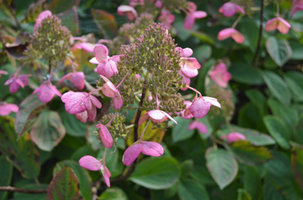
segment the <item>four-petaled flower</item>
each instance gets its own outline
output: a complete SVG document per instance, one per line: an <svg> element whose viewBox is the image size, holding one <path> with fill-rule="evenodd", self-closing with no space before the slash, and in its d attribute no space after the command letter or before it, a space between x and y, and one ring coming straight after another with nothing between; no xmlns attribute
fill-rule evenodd
<svg viewBox="0 0 303 200"><path fill-rule="evenodd" d="M52 100L52 99L55 95L55 94L60 97L63 95L57 90L57 88L50 83L44 83L40 85L33 93L34 94L38 93L38 96L41 101L45 103L46 103Z"/></svg>
<svg viewBox="0 0 303 200"><path fill-rule="evenodd" d="M226 65L224 63L220 63L216 66L215 70L211 71L210 74L211 79L217 83L220 87L226 88L227 86L228 81L231 79L231 75L228 71L227 73Z"/></svg>
<svg viewBox="0 0 303 200"><path fill-rule="evenodd" d="M117 11L118 15L122 16L126 14L129 20L132 21L136 19L137 18L137 14L136 10L132 7L127 5L122 5L118 7Z"/></svg>
<svg viewBox="0 0 303 200"><path fill-rule="evenodd" d="M110 78L118 73L118 71L116 61L117 63L120 59L120 55L109 57L108 54L108 50L106 46L101 44L99 44L94 47L94 51L95 57L90 60L89 62L90 62L93 64L98 64L97 68L94 70L100 75L102 75L108 78Z"/></svg>
<svg viewBox="0 0 303 200"><path fill-rule="evenodd" d="M197 8L196 4L192 2L188 2L188 11L190 11L185 14L187 15L184 22L184 29L190 30L193 26L195 21L195 19L203 18L207 16L207 13L203 11L197 11L196 12Z"/></svg>
<svg viewBox="0 0 303 200"><path fill-rule="evenodd" d="M287 21L280 17L275 17L277 18L274 18L266 22L265 29L265 30L269 32L270 31L277 29L283 34L287 34L289 30L289 29L291 26Z"/></svg>
<svg viewBox="0 0 303 200"><path fill-rule="evenodd" d="M13 93L17 92L20 86L23 88L27 85L28 85L28 77L33 75L20 75L20 76L13 74L11 78L6 81L4 85L9 85L10 83L10 85L9 89L11 93Z"/></svg>
<svg viewBox="0 0 303 200"><path fill-rule="evenodd" d="M218 34L217 38L219 39L217 40L224 40L230 37L231 37L238 43L242 43L244 42L244 38L242 34L240 32L233 28L228 28L221 30Z"/></svg>
<svg viewBox="0 0 303 200"><path fill-rule="evenodd" d="M6 116L10 114L12 112L18 113L17 112L19 111L19 107L17 105L13 104L0 102L0 115L2 116Z"/></svg>
<svg viewBox="0 0 303 200"><path fill-rule="evenodd" d="M63 94L61 98L62 102L64 102L66 111L71 114L75 114L75 115L81 122L86 123L88 117L92 122L95 119L97 110L96 108L100 108L103 106L102 105L98 99L92 95L84 92L76 92L70 91L68 92Z"/></svg>
<svg viewBox="0 0 303 200"><path fill-rule="evenodd" d="M238 5L234 3L230 2L226 2L228 3L224 3L222 7L219 8L219 12L222 13L223 13L224 16L229 17L233 16L236 12L241 12L239 13L245 14L244 10Z"/></svg>
<svg viewBox="0 0 303 200"><path fill-rule="evenodd" d="M92 171L97 171L101 170L103 177L107 186L110 187L110 180L111 174L109 170L108 169L105 164L105 160L104 160L101 162L95 158L91 156L87 155L85 156L83 156L79 161L79 165L82 167Z"/></svg>
<svg viewBox="0 0 303 200"><path fill-rule="evenodd" d="M122 161L124 165L128 166L132 164L134 161L139 155L142 151L143 154L155 157L158 157L164 154L164 148L158 143L150 141L143 141L139 140L126 149L123 155Z"/></svg>
<svg viewBox="0 0 303 200"><path fill-rule="evenodd" d="M85 76L83 72L73 72L66 74L64 77L63 76L59 82L60 83L64 81L66 79L70 81L76 88L80 90L84 89L85 84L84 82Z"/></svg>

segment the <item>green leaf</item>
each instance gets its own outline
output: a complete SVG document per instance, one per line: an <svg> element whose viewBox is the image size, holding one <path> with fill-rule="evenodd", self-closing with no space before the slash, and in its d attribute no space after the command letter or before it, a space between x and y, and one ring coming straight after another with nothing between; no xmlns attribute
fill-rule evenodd
<svg viewBox="0 0 303 200"><path fill-rule="evenodd" d="M45 103L41 102L42 101L38 98L37 94L32 94L23 100L19 106L19 111L16 115L15 122L14 120L15 129L17 133L19 138L30 129L33 124L36 120L39 114L45 107Z"/></svg>
<svg viewBox="0 0 303 200"><path fill-rule="evenodd" d="M207 63L202 66L199 72L198 77L197 86L197 90L201 92L203 95L205 91L205 79L208 73L208 72L215 63L215 60L214 59L210 59Z"/></svg>
<svg viewBox="0 0 303 200"><path fill-rule="evenodd" d="M265 116L263 119L264 122L270 134L283 149L289 149L290 147L289 143L288 142L290 138L290 135L289 135L285 126L285 125L282 120L275 116Z"/></svg>
<svg viewBox="0 0 303 200"><path fill-rule="evenodd" d="M68 10L63 13L62 13L57 16L61 19L61 25L67 27L69 31L70 31L72 35L76 35L79 31L79 21L78 17L77 10L76 6L73 6L72 8Z"/></svg>
<svg viewBox="0 0 303 200"><path fill-rule="evenodd" d="M275 144L275 142L269 135L262 133L259 132L255 130L243 128L235 125L231 125L232 129L236 132L238 132L244 135L248 141L252 143L253 145L260 146L271 145ZM217 132L218 136L220 137L224 135L228 134L231 132L229 128L224 128L226 129L221 129L218 131Z"/></svg>
<svg viewBox="0 0 303 200"><path fill-rule="evenodd" d="M253 165L266 162L267 161L272 158L272 156L267 148L266 148L262 146L254 146L248 141L241 140L232 143L231 146L226 146L227 149L231 150L231 151L239 160L245 164L249 165Z"/></svg>
<svg viewBox="0 0 303 200"><path fill-rule="evenodd" d="M165 197L168 198L172 197L176 195L178 190L178 183L174 184L172 187L165 189L164 194Z"/></svg>
<svg viewBox="0 0 303 200"><path fill-rule="evenodd" d="M45 200L73 200L82 199L80 195L79 188L78 189L79 181L76 175L73 170L69 167L63 167L56 175L52 180L49 186L47 194L47 199Z"/></svg>
<svg viewBox="0 0 303 200"><path fill-rule="evenodd" d="M68 135L79 137L80 136L85 136L86 130L86 125L78 120L75 116L70 114L64 110L65 111L59 112L60 117Z"/></svg>
<svg viewBox="0 0 303 200"><path fill-rule="evenodd" d="M302 192L303 190L303 150L302 148L294 147L292 148L291 163L292 167L295 177L296 181L300 187Z"/></svg>
<svg viewBox="0 0 303 200"><path fill-rule="evenodd" d="M80 189L81 197L82 195L85 200L91 200L92 198L92 190L90 185L91 181L91 179L87 171L78 164L80 163L70 160L65 160L56 164L56 165L53 171L54 176L63 168L66 166L70 167L76 175L76 176L80 183Z"/></svg>
<svg viewBox="0 0 303 200"><path fill-rule="evenodd" d="M41 149L45 151L51 151L63 138L65 134L65 128L62 123L59 115L57 112L53 111L44 110L44 111L40 113L39 117L33 125L30 134L32 141Z"/></svg>
<svg viewBox="0 0 303 200"><path fill-rule="evenodd" d="M213 129L210 123L209 117L207 115L204 117L197 120L203 123L203 124L207 126L208 130L207 133L203 134L203 133L198 132L200 137L204 140L210 137L210 136L213 131Z"/></svg>
<svg viewBox="0 0 303 200"><path fill-rule="evenodd" d="M17 141L17 135L14 129L13 122L12 118L4 117L0 117L0 125L1 123L0 130L0 150L3 155L20 171L21 175L25 178L31 179L36 178L39 174L40 168L40 164L39 153L35 147L34 143L31 140L28 134L21 138Z"/></svg>
<svg viewBox="0 0 303 200"><path fill-rule="evenodd" d="M260 114L264 116L267 112L267 108L266 99L265 97L259 90L255 89L251 89L246 91L245 92L246 95L254 105L255 106L259 109L260 113Z"/></svg>
<svg viewBox="0 0 303 200"><path fill-rule="evenodd" d="M13 168L12 164L8 161L6 160L4 156L0 156L1 175L0 182L0 186L9 186L11 182L13 172ZM6 199L7 192L0 191L0 199Z"/></svg>
<svg viewBox="0 0 303 200"><path fill-rule="evenodd" d="M243 83L250 85L260 85L264 83L262 77L257 69L246 63L233 63L229 69L229 71L232 75L232 80L234 80L238 82Z"/></svg>
<svg viewBox="0 0 303 200"><path fill-rule="evenodd" d="M98 199L99 200L128 200L127 196L122 189L121 189L117 187L110 187L112 188L108 188L103 192L102 193Z"/></svg>
<svg viewBox="0 0 303 200"><path fill-rule="evenodd" d="M178 180L180 176L180 168L178 163L174 158L170 157L157 157L155 158L149 158L145 159L138 164L134 172L130 177L129 179L135 183L144 187L151 189L165 189L170 187L175 184Z"/></svg>
<svg viewBox="0 0 303 200"><path fill-rule="evenodd" d="M244 185L244 189L250 194L253 200L255 200L259 199L260 195L261 186L261 182L259 174L256 167L252 166L245 166L243 180Z"/></svg>
<svg viewBox="0 0 303 200"><path fill-rule="evenodd" d="M185 161L181 163L181 178L185 178L190 174L193 169L193 164L194 166L193 160L185 160Z"/></svg>
<svg viewBox="0 0 303 200"><path fill-rule="evenodd" d="M174 143L185 140L193 136L195 131L193 130L188 130L188 127L191 121L192 120L185 119L181 117L176 117L175 120L179 123L173 127L172 132L172 139Z"/></svg>
<svg viewBox="0 0 303 200"><path fill-rule="evenodd" d="M241 32L243 35L245 39L244 41L244 45L248 46L252 52L254 52L256 51L256 47L258 39L259 32L259 28L253 20L248 19L244 20L246 19L242 20L241 21L241 26L242 30Z"/></svg>
<svg viewBox="0 0 303 200"><path fill-rule="evenodd" d="M204 186L190 179L185 179L178 183L178 196L179 196L181 200L209 200L209 196Z"/></svg>
<svg viewBox="0 0 303 200"><path fill-rule="evenodd" d="M15 192L14 194L14 198L10 200L45 200L47 195L46 193L39 194L35 194L21 193ZM15 186L22 188L22 189L35 190L39 189L39 186L36 184L24 184L21 186ZM47 184L40 184L41 188L44 189L48 189L49 185Z"/></svg>
<svg viewBox="0 0 303 200"><path fill-rule="evenodd" d="M263 190L263 199L267 199L282 200L288 200L288 198L283 195L283 191L277 187L276 183L272 178L267 175L264 180L264 183L262 188Z"/></svg>
<svg viewBox="0 0 303 200"><path fill-rule="evenodd" d="M238 166L237 162L233 156L232 156L226 151L222 149L214 149L213 147L209 147L205 155L207 162L207 167L212 176L220 188L221 190L231 183L233 181L237 174L238 170Z"/></svg>
<svg viewBox="0 0 303 200"><path fill-rule="evenodd" d="M99 30L105 38L112 38L117 35L117 28L118 26L116 21L114 15L111 14L103 10L91 9L91 11L93 18L94 22L98 28Z"/></svg>
<svg viewBox="0 0 303 200"><path fill-rule="evenodd" d="M191 30L187 31L193 36L195 36L197 38L202 42L206 42L212 45L214 44L214 40L207 34L200 31L196 31Z"/></svg>
<svg viewBox="0 0 303 200"><path fill-rule="evenodd" d="M295 60L302 60L303 58L303 53L302 55L303 49L303 45L300 43L296 41L297 42L293 41L289 41L289 44L292 50L292 53L290 59ZM300 23L301 27L303 26Z"/></svg>
<svg viewBox="0 0 303 200"><path fill-rule="evenodd" d="M301 114L298 118L295 124L294 131L294 137L296 142L302 145L303 145L303 133L302 135L303 131L303 114Z"/></svg>
<svg viewBox="0 0 303 200"><path fill-rule="evenodd" d="M276 73L266 70L264 70L260 72L267 86L273 95L275 97L282 103L286 106L288 106L290 102L290 93L285 83L280 76L279 77Z"/></svg>
<svg viewBox="0 0 303 200"><path fill-rule="evenodd" d="M207 59L210 58L212 51L212 49L210 45L203 45L196 47L193 52L193 57L194 57L200 62L202 62Z"/></svg>
<svg viewBox="0 0 303 200"><path fill-rule="evenodd" d="M294 101L303 102L303 77L302 73L294 71L290 71L285 73L284 74L284 78L289 89L291 94L292 94L291 97L292 97Z"/></svg>
<svg viewBox="0 0 303 200"><path fill-rule="evenodd" d="M286 61L290 58L292 54L292 50L287 40L283 39L278 39L273 36L272 36L268 38L266 42L266 47L267 51L271 57L276 63L278 65L281 67L283 66Z"/></svg>
<svg viewBox="0 0 303 200"><path fill-rule="evenodd" d="M51 0L53 1L49 4L48 8L53 14L57 14L65 11L70 9L74 6L78 7L80 2L80 0L67 0L63 1L59 0Z"/></svg>
<svg viewBox="0 0 303 200"><path fill-rule="evenodd" d="M249 193L244 189L240 189L236 190L238 191L238 196L237 200L252 200L252 199Z"/></svg>
<svg viewBox="0 0 303 200"><path fill-rule="evenodd" d="M98 138L97 140L97 137L100 137L97 131L97 129L94 124L93 126L88 126L87 129L85 136L87 141L93 150L95 150L95 151L101 148L102 144L101 146L101 142Z"/></svg>

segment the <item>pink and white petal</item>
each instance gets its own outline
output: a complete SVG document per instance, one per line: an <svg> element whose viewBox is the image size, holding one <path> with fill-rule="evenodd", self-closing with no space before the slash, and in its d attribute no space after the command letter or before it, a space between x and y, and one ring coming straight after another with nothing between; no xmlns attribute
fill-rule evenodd
<svg viewBox="0 0 303 200"><path fill-rule="evenodd" d="M5 82L4 85L8 85L12 83L13 82L15 82L13 81L17 78L13 76L14 77L12 77Z"/></svg>
<svg viewBox="0 0 303 200"><path fill-rule="evenodd" d="M167 118L163 111L159 110L152 110L147 112L149 116L152 121L160 123L164 121L161 120L165 119L164 120Z"/></svg>
<svg viewBox="0 0 303 200"><path fill-rule="evenodd" d="M98 59L97 61L96 57L94 57L88 61L91 63L94 64L99 64Z"/></svg>
<svg viewBox="0 0 303 200"><path fill-rule="evenodd" d="M101 169L101 162L99 161L95 158L91 156L87 155L88 156L82 156L84 157L80 158L79 163L80 166L89 170L93 171L97 171Z"/></svg>
<svg viewBox="0 0 303 200"><path fill-rule="evenodd" d="M113 139L111 134L107 128L107 127L101 124L100 123L100 128L99 135L101 139L102 142L106 148L111 148L113 144Z"/></svg>
<svg viewBox="0 0 303 200"><path fill-rule="evenodd" d="M184 29L188 30L192 29L193 26L195 21L195 18L192 14L188 14L185 19L184 22Z"/></svg>
<svg viewBox="0 0 303 200"><path fill-rule="evenodd" d="M108 62L111 69L114 74L117 75L118 74L118 70L117 67L116 62L112 61L114 60L109 60L109 62Z"/></svg>
<svg viewBox="0 0 303 200"><path fill-rule="evenodd" d="M103 177L107 186L110 187L110 180L111 174L107 167L104 165L104 170L101 170L103 175Z"/></svg>
<svg viewBox="0 0 303 200"><path fill-rule="evenodd" d="M86 123L88 116L86 109L84 112L79 113L75 114L76 118L81 121L81 122Z"/></svg>
<svg viewBox="0 0 303 200"><path fill-rule="evenodd" d="M164 151L164 149L159 143L155 142L148 141L145 141L141 142L143 146L142 151L143 154L155 157L159 157L159 156L163 155Z"/></svg>
<svg viewBox="0 0 303 200"><path fill-rule="evenodd" d="M236 42L241 44L242 43L244 42L244 37L240 32L236 31L237 32L234 32L231 36Z"/></svg>
<svg viewBox="0 0 303 200"><path fill-rule="evenodd" d="M124 153L122 159L123 164L127 166L131 165L136 159L142 151L143 147L144 146L140 143L134 143L134 144L127 148Z"/></svg>
<svg viewBox="0 0 303 200"><path fill-rule="evenodd" d="M127 16L130 21L134 21L137 17L137 13L135 9L132 10L128 12L127 11Z"/></svg>
<svg viewBox="0 0 303 200"><path fill-rule="evenodd" d="M175 123L177 124L177 121L172 118L169 114L163 111L161 111L164 115Z"/></svg>
<svg viewBox="0 0 303 200"><path fill-rule="evenodd" d="M102 62L107 61L108 57L107 59L108 55L108 49L105 45L101 44L99 44L94 47L94 52L96 60L100 63L104 63Z"/></svg>
<svg viewBox="0 0 303 200"><path fill-rule="evenodd" d="M196 11L192 13L194 14L193 15L195 19L198 19L203 18L207 16L207 13L203 11Z"/></svg>
<svg viewBox="0 0 303 200"><path fill-rule="evenodd" d="M181 49L180 47L181 51L181 57L188 57L192 55L193 54L193 50L191 48L187 48Z"/></svg>
<svg viewBox="0 0 303 200"><path fill-rule="evenodd" d="M71 91L67 91L69 92L64 93L61 97L62 102L66 103L69 99L75 92Z"/></svg>
<svg viewBox="0 0 303 200"><path fill-rule="evenodd" d="M188 68L195 69L199 69L201 66L197 60L197 59L193 57L188 57L190 58L181 58L183 64L187 66Z"/></svg>
<svg viewBox="0 0 303 200"><path fill-rule="evenodd" d="M274 18L266 22L265 29L265 31L269 32L270 31L277 29L278 25L278 18Z"/></svg>
<svg viewBox="0 0 303 200"><path fill-rule="evenodd" d="M187 77L192 78L198 75L198 70L196 69L190 68L186 66L188 65L183 65L185 66L181 67L182 73L183 71L183 75L184 73Z"/></svg>
<svg viewBox="0 0 303 200"><path fill-rule="evenodd" d="M190 130L197 129L200 133L205 134L208 132L208 127L206 125L199 121L193 121L189 124L188 129Z"/></svg>
<svg viewBox="0 0 303 200"><path fill-rule="evenodd" d="M214 106L221 108L221 106L217 99L212 97L204 96L203 98L204 100L209 102Z"/></svg>
<svg viewBox="0 0 303 200"><path fill-rule="evenodd" d="M148 113L146 113L142 115L139 120L138 124L140 125L145 122L145 121L149 119L149 117Z"/></svg>

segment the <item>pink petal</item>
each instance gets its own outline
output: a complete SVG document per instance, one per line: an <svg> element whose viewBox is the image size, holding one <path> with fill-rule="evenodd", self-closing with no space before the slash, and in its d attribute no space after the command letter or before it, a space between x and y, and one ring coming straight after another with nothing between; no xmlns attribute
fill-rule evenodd
<svg viewBox="0 0 303 200"><path fill-rule="evenodd" d="M87 110L88 110L92 109L92 103L89 96L87 96L84 100L85 106Z"/></svg>
<svg viewBox="0 0 303 200"><path fill-rule="evenodd" d="M13 83L16 78L16 77L13 76L5 82L4 85L8 85L12 83Z"/></svg>
<svg viewBox="0 0 303 200"><path fill-rule="evenodd" d="M15 79L15 83L16 83L23 88L24 88L24 85L22 81L18 78Z"/></svg>
<svg viewBox="0 0 303 200"><path fill-rule="evenodd" d="M64 98L62 99L66 99L65 102L65 108L67 112L71 114L75 114L83 112L86 110L85 101L86 97L85 93L79 92L74 92L73 94L69 93L65 93L62 97Z"/></svg>
<svg viewBox="0 0 303 200"><path fill-rule="evenodd" d="M219 8L219 12L222 13L223 13L224 16L229 17L233 16L237 11L237 9L236 4L230 2L226 2L228 3L223 4L223 6Z"/></svg>
<svg viewBox="0 0 303 200"><path fill-rule="evenodd" d="M192 114L195 118L203 118L208 112L210 108L211 104L210 102L206 101L201 97L194 101L190 107L190 110Z"/></svg>
<svg viewBox="0 0 303 200"><path fill-rule="evenodd" d="M114 101L114 105L115 109L120 109L121 108L123 104L123 100L119 92L116 92L115 94Z"/></svg>
<svg viewBox="0 0 303 200"><path fill-rule="evenodd" d="M97 112L97 110L95 106L93 104L91 109L87 109L87 114L89 119L92 121L95 119Z"/></svg>
<svg viewBox="0 0 303 200"><path fill-rule="evenodd" d="M124 153L123 156L122 160L123 164L127 166L131 165L134 161L139 155L141 152L143 148L143 145L140 143L134 143L134 144L127 148Z"/></svg>
<svg viewBox="0 0 303 200"><path fill-rule="evenodd" d="M220 104L216 98L204 96L203 99L208 102L209 102L213 105L217 107L221 108L221 105Z"/></svg>
<svg viewBox="0 0 303 200"><path fill-rule="evenodd" d="M159 156L163 155L164 151L164 149L159 143L155 142L148 141L145 141L141 142L143 146L142 151L143 154L155 157L159 157Z"/></svg>
<svg viewBox="0 0 303 200"><path fill-rule="evenodd" d="M107 127L101 124L100 125L100 129L99 134L102 142L106 148L111 148L113 144L113 140L112 136L108 130Z"/></svg>
<svg viewBox="0 0 303 200"><path fill-rule="evenodd" d="M282 18L278 17L279 20L277 28L281 33L286 34L289 32L289 29L291 26L287 21Z"/></svg>
<svg viewBox="0 0 303 200"><path fill-rule="evenodd" d="M197 5L193 2L188 2L187 4L187 8L190 13L195 12L197 9Z"/></svg>
<svg viewBox="0 0 303 200"><path fill-rule="evenodd" d="M107 167L105 165L101 165L101 171L103 175L103 177L107 186L110 187L110 180L111 174Z"/></svg>
<svg viewBox="0 0 303 200"><path fill-rule="evenodd" d="M161 111L165 116L166 114L166 118L167 117L171 120L176 124L178 123L167 113L163 111Z"/></svg>
<svg viewBox="0 0 303 200"><path fill-rule="evenodd" d="M21 75L17 77L19 78L17 79L19 79L23 82L24 86L28 85L28 77L32 75Z"/></svg>
<svg viewBox="0 0 303 200"><path fill-rule="evenodd" d="M100 75L102 75L108 78L110 78L114 75L114 71L113 71L109 61L106 61L103 63L98 64L98 65L96 69L97 69L97 73Z"/></svg>
<svg viewBox="0 0 303 200"><path fill-rule="evenodd" d="M210 74L211 79L217 83L220 87L226 88L227 86L227 84L231 77L231 75L228 71L227 73L226 65L224 63L220 63L216 66L215 70L211 71Z"/></svg>
<svg viewBox="0 0 303 200"><path fill-rule="evenodd" d="M236 8L238 12L242 13L244 16L245 12L242 7L236 4Z"/></svg>
<svg viewBox="0 0 303 200"><path fill-rule="evenodd" d="M195 16L194 18L193 14L188 14L185 19L184 22L184 29L188 30L192 29L193 26L195 21Z"/></svg>
<svg viewBox="0 0 303 200"><path fill-rule="evenodd" d="M67 74L61 78L59 82L58 83L58 84L62 83L65 79L69 79L69 77L74 73L69 73Z"/></svg>
<svg viewBox="0 0 303 200"><path fill-rule="evenodd" d="M95 97L95 96L91 95L89 97L91 101L96 107L100 109L102 106L101 102Z"/></svg>
<svg viewBox="0 0 303 200"><path fill-rule="evenodd" d="M278 23L278 18L274 18L266 22L265 29L265 31L269 32L270 31L277 29Z"/></svg>
<svg viewBox="0 0 303 200"><path fill-rule="evenodd" d="M84 89L85 84L84 82L85 76L83 72L74 72L69 78L69 79L71 82L77 89L82 90Z"/></svg>
<svg viewBox="0 0 303 200"><path fill-rule="evenodd" d="M62 95L58 89L57 90L56 86L50 85L50 87L54 93L55 94L60 97L62 96Z"/></svg>
<svg viewBox="0 0 303 200"><path fill-rule="evenodd" d="M108 97L114 98L115 97L115 93L109 85L108 83L105 83L102 87L101 89L104 95Z"/></svg>
<svg viewBox="0 0 303 200"><path fill-rule="evenodd" d="M95 44L94 44L83 42L79 43L76 43L78 44L74 45L73 49L83 49L87 52L93 52L94 50Z"/></svg>
<svg viewBox="0 0 303 200"><path fill-rule="evenodd" d="M14 80L10 85L9 89L11 93L14 93L18 91L19 87L19 86Z"/></svg>
<svg viewBox="0 0 303 200"><path fill-rule="evenodd" d="M75 115L77 119L84 123L86 123L88 116L86 109L85 111L80 113L76 113Z"/></svg>
<svg viewBox="0 0 303 200"><path fill-rule="evenodd" d="M45 10L41 12L36 20L37 22L37 20L40 21L41 21L45 18L52 15L51 11L47 10Z"/></svg>
<svg viewBox="0 0 303 200"><path fill-rule="evenodd" d="M247 138L242 134L237 132L233 132L231 133L230 133L227 135L222 136L221 138L226 138L228 142L232 143L239 140L244 140Z"/></svg>
<svg viewBox="0 0 303 200"><path fill-rule="evenodd" d="M124 16L122 15L127 14L129 20L132 21L136 19L137 17L137 13L135 9L133 7L125 5L122 5L118 7L117 11L118 15Z"/></svg>
<svg viewBox="0 0 303 200"><path fill-rule="evenodd" d="M167 117L164 113L163 111L157 110L150 110L152 111L148 111L148 114L151 120L156 123L161 123L167 119Z"/></svg>
<svg viewBox="0 0 303 200"><path fill-rule="evenodd" d="M198 75L198 71L197 69L193 69L186 66L188 65L183 65L185 66L181 67L181 69L184 75L185 74L187 77L192 78Z"/></svg>
<svg viewBox="0 0 303 200"><path fill-rule="evenodd" d="M207 13L203 11L195 11L194 13L193 11L193 16L197 19L206 17L207 15Z"/></svg>
<svg viewBox="0 0 303 200"><path fill-rule="evenodd" d="M33 93L33 94L38 93L38 96L39 98L42 102L46 103L50 101L51 101L55 94L55 93L52 89L51 85L50 85L43 84L39 86Z"/></svg>
<svg viewBox="0 0 303 200"><path fill-rule="evenodd" d="M2 73L3 74L7 75L8 73L8 72L1 70L0 71L0 78Z"/></svg>
<svg viewBox="0 0 303 200"><path fill-rule="evenodd" d="M13 104L5 103L7 104L0 105L0 115L5 116L9 115L12 111L13 112L17 113L19 111L19 107L17 105Z"/></svg>
<svg viewBox="0 0 303 200"><path fill-rule="evenodd" d="M190 48L185 48L181 50L181 57L189 57L193 54L193 50Z"/></svg>
<svg viewBox="0 0 303 200"><path fill-rule="evenodd" d="M149 115L147 111L146 113L141 116L138 123L140 125L145 122L145 121L149 119Z"/></svg>
<svg viewBox="0 0 303 200"><path fill-rule="evenodd" d="M191 130L196 129L201 133L206 134L208 131L208 129L206 125L201 122L197 121L193 121L189 124L188 129Z"/></svg>
<svg viewBox="0 0 303 200"><path fill-rule="evenodd" d="M99 161L95 158L91 156L87 155L88 156L82 156L84 157L80 158L79 163L80 166L89 170L93 171L97 171L101 169L101 162Z"/></svg>
<svg viewBox="0 0 303 200"><path fill-rule="evenodd" d="M102 63L106 61L108 56L108 50L106 46L102 44L99 44L95 46L94 49L94 53L96 58L99 63Z"/></svg>
<svg viewBox="0 0 303 200"><path fill-rule="evenodd" d="M62 102L66 103L68 100L74 93L73 91L69 91L65 93L61 96L61 98Z"/></svg>
<svg viewBox="0 0 303 200"><path fill-rule="evenodd" d="M197 59L193 57L188 57L190 58L181 58L182 62L182 64L191 69L199 69L201 66L197 60Z"/></svg>

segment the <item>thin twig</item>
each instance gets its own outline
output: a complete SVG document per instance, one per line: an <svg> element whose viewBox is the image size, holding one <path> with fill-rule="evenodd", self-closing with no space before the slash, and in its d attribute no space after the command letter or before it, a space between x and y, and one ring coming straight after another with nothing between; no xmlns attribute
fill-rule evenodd
<svg viewBox="0 0 303 200"><path fill-rule="evenodd" d="M258 38L257 47L252 63L254 66L257 60L258 55L260 48L261 41L262 37L263 23L263 18L264 4L264 0L261 0L261 4L260 19L259 34Z"/></svg>
<svg viewBox="0 0 303 200"><path fill-rule="evenodd" d="M47 193L47 190L46 189L34 190L25 189L13 187L11 186L0 186L0 191L16 192L24 193L37 194Z"/></svg>

